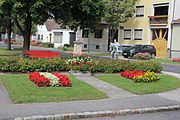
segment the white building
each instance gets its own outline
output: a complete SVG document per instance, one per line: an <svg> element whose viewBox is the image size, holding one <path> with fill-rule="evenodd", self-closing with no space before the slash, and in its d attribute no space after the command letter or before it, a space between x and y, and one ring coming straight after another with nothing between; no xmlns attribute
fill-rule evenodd
<svg viewBox="0 0 180 120"><path fill-rule="evenodd" d="M49 19L43 24L45 25L38 25L37 28L38 32L37 30L36 36L33 36L32 40L37 40L37 42L47 42L54 43L54 47L56 48L60 46L64 46L64 44L70 44L70 46L73 46L73 42L75 41L76 36L75 32L68 28L65 29L61 28L60 27L53 19Z"/></svg>

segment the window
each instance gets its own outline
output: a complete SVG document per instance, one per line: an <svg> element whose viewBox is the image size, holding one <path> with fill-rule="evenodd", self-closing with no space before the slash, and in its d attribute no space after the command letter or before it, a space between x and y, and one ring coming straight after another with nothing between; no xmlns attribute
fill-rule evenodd
<svg viewBox="0 0 180 120"><path fill-rule="evenodd" d="M154 4L154 16L168 15L169 5L168 3L163 3L165 4Z"/></svg>
<svg viewBox="0 0 180 120"><path fill-rule="evenodd" d="M41 35L41 40L43 40L43 35Z"/></svg>
<svg viewBox="0 0 180 120"><path fill-rule="evenodd" d="M131 40L131 29L124 29L124 40Z"/></svg>
<svg viewBox="0 0 180 120"><path fill-rule="evenodd" d="M96 45L96 49L99 49L99 45Z"/></svg>
<svg viewBox="0 0 180 120"><path fill-rule="evenodd" d="M40 40L40 35L38 33L38 40Z"/></svg>
<svg viewBox="0 0 180 120"><path fill-rule="evenodd" d="M87 44L84 44L84 48L87 48Z"/></svg>
<svg viewBox="0 0 180 120"><path fill-rule="evenodd" d="M98 38L102 38L102 29L96 29L95 32L95 36L93 37Z"/></svg>
<svg viewBox="0 0 180 120"><path fill-rule="evenodd" d="M62 43L62 34L64 33L59 32L55 32L54 35L54 43Z"/></svg>
<svg viewBox="0 0 180 120"><path fill-rule="evenodd" d="M136 6L136 12L135 10L136 14L136 17L144 17L144 6Z"/></svg>
<svg viewBox="0 0 180 120"><path fill-rule="evenodd" d="M134 29L134 40L142 40L142 36L143 30L141 29Z"/></svg>
<svg viewBox="0 0 180 120"><path fill-rule="evenodd" d="M82 30L82 38L88 38L88 31L90 30Z"/></svg>

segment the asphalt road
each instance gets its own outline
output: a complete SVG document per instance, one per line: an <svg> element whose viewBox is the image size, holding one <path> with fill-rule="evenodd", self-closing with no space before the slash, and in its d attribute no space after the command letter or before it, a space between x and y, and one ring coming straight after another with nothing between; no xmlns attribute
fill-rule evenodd
<svg viewBox="0 0 180 120"><path fill-rule="evenodd" d="M163 71L170 72L179 73L180 75L180 65L174 65L166 64L162 64L163 68Z"/></svg>
<svg viewBox="0 0 180 120"><path fill-rule="evenodd" d="M129 115L123 116L109 117L99 118L95 118L81 119L84 120L180 120L180 111L171 111L169 112L163 112L153 113L141 114Z"/></svg>

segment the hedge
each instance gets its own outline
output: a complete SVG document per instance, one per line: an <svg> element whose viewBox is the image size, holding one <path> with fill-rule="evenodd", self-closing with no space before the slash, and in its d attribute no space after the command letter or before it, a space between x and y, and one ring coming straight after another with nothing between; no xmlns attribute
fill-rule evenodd
<svg viewBox="0 0 180 120"><path fill-rule="evenodd" d="M27 73L36 71L39 72L52 72L69 71L70 69L70 67L66 64L66 60L63 58L45 59L30 59L26 58L22 59L19 59L15 57L10 57L4 58L0 58L0 72L18 72ZM96 73L98 72L103 73L115 73L127 70L140 70L145 71L160 72L162 71L162 67L159 63L151 62L136 62L121 60L110 60L100 59L96 59L92 62L96 65L89 69L89 71Z"/></svg>

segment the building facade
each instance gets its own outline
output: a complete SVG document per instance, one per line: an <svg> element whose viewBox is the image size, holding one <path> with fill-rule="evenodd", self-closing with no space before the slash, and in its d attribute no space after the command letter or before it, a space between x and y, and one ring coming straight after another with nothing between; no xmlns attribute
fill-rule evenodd
<svg viewBox="0 0 180 120"><path fill-rule="evenodd" d="M177 1L180 2L179 0L137 0L135 7L135 15L131 18L125 23L124 24L124 28L120 30L119 40L120 44L132 44L130 45L139 44L149 44L154 45L157 51L157 57L171 57L171 52L172 28L172 24L171 26L172 21L180 17L180 13L174 11L178 11L180 4L177 4Z"/></svg>
<svg viewBox="0 0 180 120"><path fill-rule="evenodd" d="M90 33L90 38L89 35L89 29L86 29L80 30L80 36L79 36L80 38L79 39L82 43L82 49L83 51L87 51L90 50L88 51L101 52L106 52L108 49L108 43L109 29L109 25L106 23L98 23L96 30L92 33Z"/></svg>
<svg viewBox="0 0 180 120"><path fill-rule="evenodd" d="M71 44L69 45L73 46L73 42L74 42L76 37L76 33L70 29L68 28L64 28L66 29L61 28L53 19L49 19L43 24L45 25L38 25L37 28L38 31L36 32L36 36L33 36L32 40L37 40L39 42L47 42L54 43L54 47L56 48L62 46L64 46L64 44Z"/></svg>

